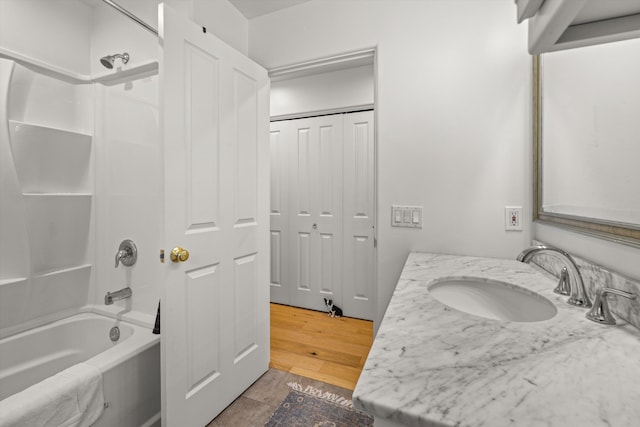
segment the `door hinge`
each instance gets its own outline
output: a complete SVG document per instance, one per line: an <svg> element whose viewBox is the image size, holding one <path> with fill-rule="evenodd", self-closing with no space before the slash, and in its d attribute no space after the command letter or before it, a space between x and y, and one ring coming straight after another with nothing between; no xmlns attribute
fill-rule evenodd
<svg viewBox="0 0 640 427"><path fill-rule="evenodd" d="M373 242L374 249L375 248L377 248L377 238L374 237Z"/></svg>

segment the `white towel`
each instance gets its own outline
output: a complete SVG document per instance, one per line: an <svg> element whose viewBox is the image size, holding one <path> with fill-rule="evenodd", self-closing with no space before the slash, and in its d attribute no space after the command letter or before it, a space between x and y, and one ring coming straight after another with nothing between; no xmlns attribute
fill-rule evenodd
<svg viewBox="0 0 640 427"><path fill-rule="evenodd" d="M101 370L85 363L79 363L20 392L0 401L0 427L36 427L40 426L79 427L89 426L97 420L104 410L104 401Z"/></svg>

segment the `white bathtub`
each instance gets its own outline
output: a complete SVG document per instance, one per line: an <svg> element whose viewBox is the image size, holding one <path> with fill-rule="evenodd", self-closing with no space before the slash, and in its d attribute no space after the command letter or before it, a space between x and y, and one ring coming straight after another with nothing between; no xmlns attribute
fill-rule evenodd
<svg viewBox="0 0 640 427"><path fill-rule="evenodd" d="M159 336L154 334L147 328L93 313L79 314L0 340L0 400L20 391L77 363L84 362L99 368L103 374L103 390L107 407L94 426L135 426L159 424L160 416L160 365ZM120 330L120 339L113 343L109 336L110 329L117 325Z"/></svg>

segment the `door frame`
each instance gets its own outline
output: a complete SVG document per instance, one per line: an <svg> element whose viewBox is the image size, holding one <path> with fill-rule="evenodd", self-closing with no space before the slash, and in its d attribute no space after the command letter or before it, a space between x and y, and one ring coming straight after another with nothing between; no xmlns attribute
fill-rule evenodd
<svg viewBox="0 0 640 427"><path fill-rule="evenodd" d="M374 232L373 277L374 335L382 318L383 310L381 311L378 305L378 272L379 260L378 256L379 214L379 207L378 203L379 197L378 173L379 169L378 143L379 129L378 104L378 46L340 53L333 55L316 59L268 69L268 74L271 81L276 81L289 79L370 64L372 64L374 74L373 81L374 103L370 104L345 106L345 107L292 114L270 116L270 122L274 122L295 119L307 118L325 115L347 113L369 110L373 110L374 128L373 191L374 205L373 214Z"/></svg>

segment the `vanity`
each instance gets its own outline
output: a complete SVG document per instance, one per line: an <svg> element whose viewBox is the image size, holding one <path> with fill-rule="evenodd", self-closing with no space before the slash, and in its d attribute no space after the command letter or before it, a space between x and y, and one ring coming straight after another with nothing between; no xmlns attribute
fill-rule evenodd
<svg viewBox="0 0 640 427"><path fill-rule="evenodd" d="M406 262L353 395L354 406L374 416L376 427L417 426L632 426L640 423L640 330L616 316L617 325L602 325L585 319L586 309L566 304L567 297L553 293L558 279L536 266L512 260L411 252ZM528 321L495 320L454 309L435 298L436 284L454 280L463 281L471 279L477 284L487 282L499 287L501 284L540 300L542 306L551 306L551 312L537 318L524 317Z"/></svg>

